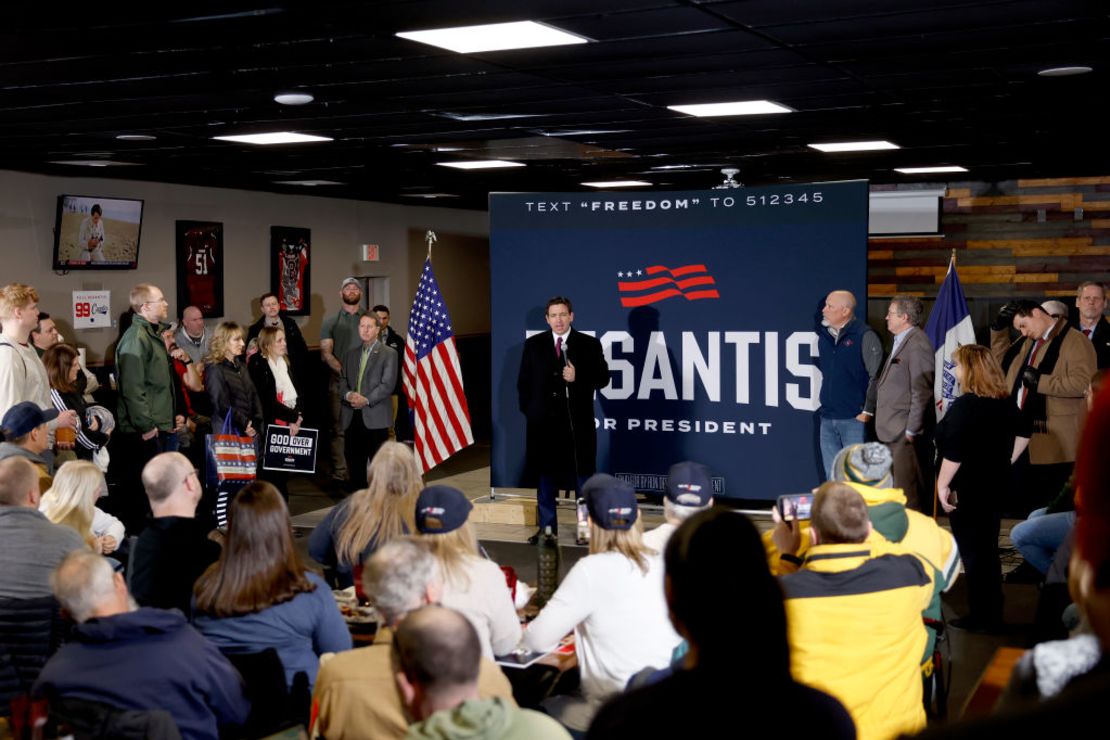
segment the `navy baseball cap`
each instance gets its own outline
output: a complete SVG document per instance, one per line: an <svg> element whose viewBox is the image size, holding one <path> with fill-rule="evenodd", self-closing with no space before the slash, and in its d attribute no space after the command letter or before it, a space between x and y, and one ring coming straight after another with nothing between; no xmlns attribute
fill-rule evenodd
<svg viewBox="0 0 1110 740"><path fill-rule="evenodd" d="M44 410L33 402L25 401L10 408L4 415L0 425L7 439L17 438L27 434L36 428L53 420L58 417L59 413L55 408Z"/></svg>
<svg viewBox="0 0 1110 740"><path fill-rule="evenodd" d="M638 517L638 509L635 491L630 484L607 474L595 474L587 480L583 488L583 493L591 520L603 529L610 530L627 530L632 527Z"/></svg>
<svg viewBox="0 0 1110 740"><path fill-rule="evenodd" d="M416 525L419 532L427 534L442 534L456 530L466 522L473 505L459 489L445 485L435 485L424 488L419 494L416 505Z"/></svg>
<svg viewBox="0 0 1110 740"><path fill-rule="evenodd" d="M702 507L708 505L713 494L712 483L707 467L699 463L684 461L671 466L666 487L666 496L673 504L692 507Z"/></svg>

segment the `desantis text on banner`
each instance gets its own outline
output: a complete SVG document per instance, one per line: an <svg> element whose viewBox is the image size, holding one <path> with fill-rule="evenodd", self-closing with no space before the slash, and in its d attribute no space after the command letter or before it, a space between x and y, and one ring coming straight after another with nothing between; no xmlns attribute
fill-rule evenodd
<svg viewBox="0 0 1110 740"><path fill-rule="evenodd" d="M491 484L502 487L531 485L525 470L525 420L518 407L516 381L525 338L546 329L543 308L548 297L561 294L573 300L574 327L600 339L610 368L610 384L596 394L597 469L627 479L640 490L662 491L670 464L691 459L711 466L717 495L768 500L782 493L807 491L819 481L814 411L818 408L821 378L817 357L817 312L825 295L833 289L850 289L863 304L866 285L868 186L863 181L738 190L630 193L493 194L490 201L491 231L493 434Z"/></svg>

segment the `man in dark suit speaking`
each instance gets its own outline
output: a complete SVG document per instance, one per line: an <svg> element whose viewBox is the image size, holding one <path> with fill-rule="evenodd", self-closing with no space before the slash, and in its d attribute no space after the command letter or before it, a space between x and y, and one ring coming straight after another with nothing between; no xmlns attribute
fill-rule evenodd
<svg viewBox="0 0 1110 740"><path fill-rule="evenodd" d="M345 430L345 453L351 490L358 490L367 486L367 464L387 438L393 419L391 396L397 376L399 359L396 351L378 340L380 325L378 318L371 313L360 317L358 330L361 344L348 352L343 361L340 385L342 392L340 416L341 428Z"/></svg>
<svg viewBox="0 0 1110 740"><path fill-rule="evenodd" d="M519 405L527 420L527 451L528 469L539 474L537 497L539 530L529 541L534 544L547 527L557 533L556 502L556 487L572 485L580 493L582 483L596 471L596 435L593 405L594 392L609 384L609 371L599 340L571 328L574 316L570 298L558 296L547 300L544 317L551 330L526 339L518 380Z"/></svg>

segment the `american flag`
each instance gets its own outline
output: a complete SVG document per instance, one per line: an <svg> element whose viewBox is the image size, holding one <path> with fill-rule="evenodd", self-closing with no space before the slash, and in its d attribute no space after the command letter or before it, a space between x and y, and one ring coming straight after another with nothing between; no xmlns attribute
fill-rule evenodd
<svg viewBox="0 0 1110 740"><path fill-rule="evenodd" d="M404 388L410 404L414 411L415 453L421 472L427 471L473 442L469 413L450 318L434 275L429 257L425 262L409 317L404 364Z"/></svg>

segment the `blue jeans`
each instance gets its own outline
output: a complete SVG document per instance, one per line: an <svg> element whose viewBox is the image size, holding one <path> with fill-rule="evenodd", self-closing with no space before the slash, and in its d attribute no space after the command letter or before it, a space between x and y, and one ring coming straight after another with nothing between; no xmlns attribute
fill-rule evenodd
<svg viewBox="0 0 1110 740"><path fill-rule="evenodd" d="M1032 511L1027 520L1016 525L1011 531L1011 539L1015 547L1022 555L1025 560L1042 573L1046 573L1052 564L1055 554L1075 524L1076 512L1070 511L1047 514L1045 507Z"/></svg>
<svg viewBox="0 0 1110 740"><path fill-rule="evenodd" d="M840 419L821 417L820 422L820 447L823 468L826 478L830 477L831 468L835 457L844 447L865 442L865 423L854 418Z"/></svg>

